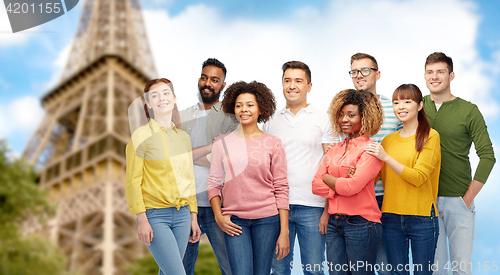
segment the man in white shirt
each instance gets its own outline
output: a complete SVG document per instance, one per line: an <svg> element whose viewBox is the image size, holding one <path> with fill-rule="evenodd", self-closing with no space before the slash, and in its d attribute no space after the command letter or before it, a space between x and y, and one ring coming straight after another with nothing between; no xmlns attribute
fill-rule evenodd
<svg viewBox="0 0 500 275"><path fill-rule="evenodd" d="M263 127L264 131L281 139L284 145L287 159L287 175L289 183L289 202L290 206L289 219L290 253L282 260L273 259L272 274L291 274L291 270L301 270L306 274L323 274L322 265L325 259L325 238L329 215L325 206L325 199L312 193L312 180L322 160L325 150L329 144L339 142L339 138L333 138L328 114L317 110L307 103L307 95L311 90L311 72L307 65L299 61L288 61L283 66L283 93L286 100L286 107L276 112L273 117ZM296 235L298 239L302 265L293 261L293 251Z"/></svg>

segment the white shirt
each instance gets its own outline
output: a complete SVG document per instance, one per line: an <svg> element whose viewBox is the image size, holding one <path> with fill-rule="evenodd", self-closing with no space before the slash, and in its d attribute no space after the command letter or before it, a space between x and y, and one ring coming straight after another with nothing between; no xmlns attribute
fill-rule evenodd
<svg viewBox="0 0 500 275"><path fill-rule="evenodd" d="M262 126L264 131L281 139L284 145L287 161L287 176L289 184L289 204L301 205L317 207L324 207L325 203L325 198L312 194L312 180L324 156L323 143L336 143L340 141L340 137L333 137L328 115L317 110L309 104L306 108L302 108L295 116L291 113L289 109L284 108L276 112L270 120Z"/></svg>

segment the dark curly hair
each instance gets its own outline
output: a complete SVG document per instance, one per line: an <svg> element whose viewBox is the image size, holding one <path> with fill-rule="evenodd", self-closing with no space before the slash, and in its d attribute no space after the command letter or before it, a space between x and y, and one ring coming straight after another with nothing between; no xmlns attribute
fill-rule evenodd
<svg viewBox="0 0 500 275"><path fill-rule="evenodd" d="M276 109L276 103L275 98L272 92L265 84L258 82L254 81L247 83L243 81L239 81L234 83L227 88L222 101L222 106L223 112L230 114L235 114L234 110L237 97L241 94L249 93L255 96L260 113L261 113L258 118L258 122L261 123L267 122L267 121L274 113Z"/></svg>
<svg viewBox="0 0 500 275"><path fill-rule="evenodd" d="M375 135L381 128L383 121L383 111L380 101L371 93L367 91L351 89L346 89L336 94L330 104L328 111L330 118L332 129L337 135L342 133L341 127L338 123L340 112L344 106L350 104L358 106L358 110L361 117L361 125L360 134L370 136Z"/></svg>

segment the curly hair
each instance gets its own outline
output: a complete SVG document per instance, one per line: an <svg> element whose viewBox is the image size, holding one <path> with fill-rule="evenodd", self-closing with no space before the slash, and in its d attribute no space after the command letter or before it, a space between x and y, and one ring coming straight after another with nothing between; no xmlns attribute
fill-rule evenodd
<svg viewBox="0 0 500 275"><path fill-rule="evenodd" d="M235 114L234 110L237 97L241 94L249 93L255 96L260 113L261 113L258 118L258 123L267 122L269 118L273 115L276 109L276 101L274 96L272 92L265 84L258 82L254 81L247 83L243 81L238 81L229 86L224 94L224 98L222 102L222 106L223 112L230 114Z"/></svg>
<svg viewBox="0 0 500 275"><path fill-rule="evenodd" d="M340 113L343 107L350 104L358 106L358 110L361 117L361 125L360 134L362 135L371 136L376 134L381 128L383 121L383 111L380 101L371 93L363 90L347 89L336 94L332 100L328 109L332 129L337 135L342 133L341 127L338 122Z"/></svg>

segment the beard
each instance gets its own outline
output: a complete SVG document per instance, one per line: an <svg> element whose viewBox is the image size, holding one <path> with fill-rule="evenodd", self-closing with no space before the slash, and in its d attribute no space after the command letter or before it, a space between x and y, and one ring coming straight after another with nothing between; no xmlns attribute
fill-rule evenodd
<svg viewBox="0 0 500 275"><path fill-rule="evenodd" d="M220 91L216 92L215 91L214 89L206 86L204 86L199 88L199 95L198 95L202 102L206 104L211 104L219 100L220 96ZM204 90L207 89L211 91L212 93L212 95L208 96L204 96L203 94L203 90Z"/></svg>

